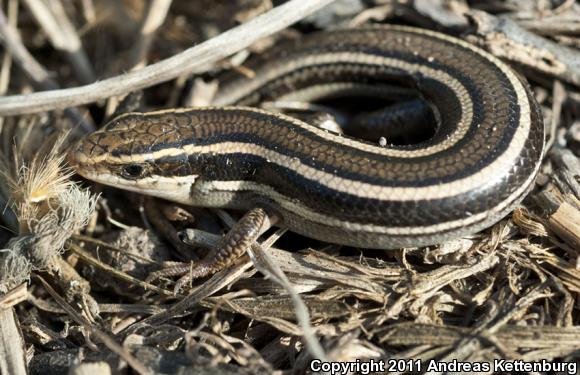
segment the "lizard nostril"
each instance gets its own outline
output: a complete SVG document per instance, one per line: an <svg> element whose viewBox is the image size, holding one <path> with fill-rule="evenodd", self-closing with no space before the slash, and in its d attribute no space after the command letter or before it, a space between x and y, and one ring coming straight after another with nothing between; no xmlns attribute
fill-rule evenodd
<svg viewBox="0 0 580 375"><path fill-rule="evenodd" d="M68 151L65 158L66 162L69 166L77 169L81 166L87 164L89 161L89 156L87 155L86 148L87 150L84 140L82 140L72 146Z"/></svg>
<svg viewBox="0 0 580 375"><path fill-rule="evenodd" d="M78 154L82 151L79 151L79 147L78 146L74 146L68 150L66 157L66 162L69 166L73 167L77 166L79 162L78 158Z"/></svg>

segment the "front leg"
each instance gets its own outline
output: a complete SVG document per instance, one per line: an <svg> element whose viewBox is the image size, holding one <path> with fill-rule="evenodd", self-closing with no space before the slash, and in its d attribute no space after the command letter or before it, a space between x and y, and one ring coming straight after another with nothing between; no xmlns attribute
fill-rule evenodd
<svg viewBox="0 0 580 375"><path fill-rule="evenodd" d="M257 239L259 236L271 227L272 223L264 209L260 208L254 208L246 213L230 230L226 235L221 238L213 249L200 261L192 266L186 265L182 265L158 271L151 274L147 279L149 281L165 276L183 275L176 283L174 289L176 295L182 287L193 279L201 278L210 275L226 268L233 264Z"/></svg>

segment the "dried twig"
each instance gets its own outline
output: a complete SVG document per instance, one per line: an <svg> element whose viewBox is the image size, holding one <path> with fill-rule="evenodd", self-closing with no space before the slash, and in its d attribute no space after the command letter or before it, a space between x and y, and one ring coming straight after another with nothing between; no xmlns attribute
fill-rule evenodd
<svg viewBox="0 0 580 375"><path fill-rule="evenodd" d="M468 14L477 26L476 35L472 39L486 48L493 54L521 64L530 68L571 83L580 86L580 53L576 50L562 46L547 39L532 33L521 27L517 23L506 17L496 17L480 11L472 11Z"/></svg>
<svg viewBox="0 0 580 375"><path fill-rule="evenodd" d="M0 115L4 116L60 109L83 104L141 89L173 79L183 74L203 71L210 64L239 51L247 47L257 40L272 34L303 18L335 0L292 0L246 23L221 34L201 44L191 48L179 54L139 70L84 86L61 90L56 90L26 95L17 95L0 98ZM0 24L4 21L0 17Z"/></svg>
<svg viewBox="0 0 580 375"><path fill-rule="evenodd" d="M29 52L23 44L16 28L10 24L9 24L3 11L0 8L0 39L5 46L13 55L15 60L30 79L32 79L37 87L45 90L56 89L57 87L56 83L51 79L47 71L36 60Z"/></svg>
<svg viewBox="0 0 580 375"><path fill-rule="evenodd" d="M0 373L5 374L23 375L27 374L26 367L24 346L23 343L24 341L18 328L14 310L10 307L9 309L0 309Z"/></svg>
<svg viewBox="0 0 580 375"><path fill-rule="evenodd" d="M145 67L147 54L158 30L165 19L172 2L172 0L150 0L145 13L137 40L131 52L130 62L128 65L130 69L137 69Z"/></svg>
<svg viewBox="0 0 580 375"><path fill-rule="evenodd" d="M73 320L84 327L89 332L96 337L108 348L120 356L138 373L143 375L152 373L144 365L133 357L124 347L120 345L108 334L95 327L80 314L76 311L42 278L38 277L45 289L67 313Z"/></svg>
<svg viewBox="0 0 580 375"><path fill-rule="evenodd" d="M75 73L82 83L88 83L94 81L95 77L92 67L87 56L82 47L81 41L74 27L68 17L60 0L26 0L24 1L40 25L47 35L53 47L62 52L69 61Z"/></svg>
<svg viewBox="0 0 580 375"><path fill-rule="evenodd" d="M8 22L3 11L0 8L0 40L11 53L14 59L31 80L32 80L36 87L42 90L50 90L57 89L58 85L55 81L51 79L47 71L36 60L29 52L23 44L17 30ZM95 129L93 124L76 109L70 108L64 111L74 122L80 124L87 133Z"/></svg>
<svg viewBox="0 0 580 375"><path fill-rule="evenodd" d="M310 315L306 306L286 276L282 271L279 266L270 259L260 244L255 243L248 251L255 266L266 276L274 281L282 287L290 296L295 309L296 317L302 329L303 338L306 346L313 357L325 362L330 360L316 337L315 333L310 321Z"/></svg>

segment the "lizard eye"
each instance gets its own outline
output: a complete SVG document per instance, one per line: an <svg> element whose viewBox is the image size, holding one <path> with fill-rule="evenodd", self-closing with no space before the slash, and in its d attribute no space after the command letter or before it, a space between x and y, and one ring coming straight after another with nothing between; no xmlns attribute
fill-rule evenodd
<svg viewBox="0 0 580 375"><path fill-rule="evenodd" d="M125 178L130 179L136 179L142 177L145 173L145 169L143 165L135 164L131 164L124 166L121 171L121 175Z"/></svg>

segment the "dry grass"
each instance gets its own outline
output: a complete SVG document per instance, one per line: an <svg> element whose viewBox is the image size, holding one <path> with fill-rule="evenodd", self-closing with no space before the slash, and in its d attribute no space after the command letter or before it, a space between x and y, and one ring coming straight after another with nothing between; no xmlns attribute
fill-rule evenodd
<svg viewBox="0 0 580 375"><path fill-rule="evenodd" d="M3 160L14 160L13 164L4 162L3 182L7 185L10 197L7 209L11 209L16 215L18 222L17 236L12 237L0 257L0 290L6 292L29 278L32 270L45 270L57 268L56 259L63 251L65 242L71 235L86 225L95 208L96 200L88 191L82 190L70 179L74 172L65 167L62 148L66 135L46 143L43 148L50 151L41 151L28 163L22 161L16 153L11 159L4 155Z"/></svg>
<svg viewBox="0 0 580 375"><path fill-rule="evenodd" d="M83 105L65 112L51 111L32 116L19 114L0 118L0 202L5 208L0 219L0 290L5 293L29 280L27 296L21 288L0 297L0 306L16 313L18 323L0 317L0 329L19 327L2 332L20 332L27 349L30 373L64 373L75 364L72 374L92 370L82 367L92 361L104 372L172 373L180 371L242 373L271 373L278 370L306 371L313 356L343 361L400 359L486 361L500 358L562 362L580 360L579 298L580 128L580 93L574 61L579 61L580 8L572 1L562 1L550 9L544 1L524 0L518 8L501 1L469 2L451 1L451 8L439 8L435 2L377 2L376 7L333 8L304 25L254 44L249 52L258 53L281 37L292 37L317 27L378 21L402 23L451 32L470 31L468 39L513 62L516 69L530 81L544 114L552 147L547 155L535 190L513 214L481 233L429 248L372 251L322 244L288 234L274 233L234 266L207 279L196 281L186 293L173 295L174 279L164 278L152 285L145 282L149 273L171 262L195 259L195 251L180 242L177 234L181 229L196 228L199 242L208 245L231 225L231 213L161 203L82 181L92 192L82 189L64 165L64 147L112 113L119 98L82 98ZM120 75L133 66L152 63L176 54L233 26L232 19L247 20L273 6L265 0L239 2L173 1L167 13L156 13L136 1L62 2L69 25L49 37L50 28L38 26L30 7L43 2L29 0L18 15L14 1L7 1L5 24L20 37L20 44L50 76L52 88L78 86L93 74L99 79ZM183 73L145 91L145 107L155 109L203 99L202 84L188 84L189 74ZM26 64L26 54L4 52L0 69L0 88L12 95L48 88L32 76L22 76L12 65ZM14 374L22 370L26 351L15 341L0 340L0 354ZM219 69L243 70L244 52L232 59L206 65L204 78L209 81ZM58 48L58 40L76 31L82 46L74 54ZM88 56L90 71L82 68L84 56ZM11 344L23 349L8 353ZM114 94L127 94L120 85ZM553 65L545 67L547 52ZM67 138L54 135L69 131ZM468 10L468 18L458 12Z"/></svg>

